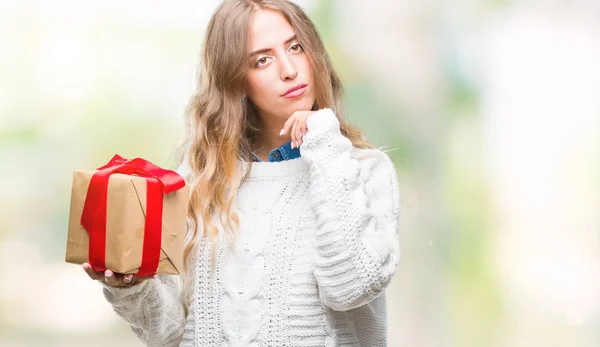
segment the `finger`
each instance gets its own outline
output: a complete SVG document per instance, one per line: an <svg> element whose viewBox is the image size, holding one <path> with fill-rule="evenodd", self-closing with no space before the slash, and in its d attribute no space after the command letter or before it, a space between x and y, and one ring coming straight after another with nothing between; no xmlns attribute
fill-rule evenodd
<svg viewBox="0 0 600 347"><path fill-rule="evenodd" d="M303 118L298 121L298 123L295 128L297 141L297 147L301 147L300 146L302 142L302 129L305 123L305 119Z"/></svg>
<svg viewBox="0 0 600 347"><path fill-rule="evenodd" d="M304 121L301 128L300 143L301 144L303 144L303 137L306 135L307 129L306 121Z"/></svg>
<svg viewBox="0 0 600 347"><path fill-rule="evenodd" d="M141 277L136 277L132 275L125 275L122 280L124 286L132 286L147 281L147 280L156 279L158 278L157 275Z"/></svg>
<svg viewBox="0 0 600 347"><path fill-rule="evenodd" d="M105 273L105 281L108 285L113 286L118 286L118 285L120 281L118 277L110 270L106 270Z"/></svg>
<svg viewBox="0 0 600 347"><path fill-rule="evenodd" d="M104 273L102 272L98 273L94 271L89 263L83 263L82 266L84 270L89 277L94 280L104 280Z"/></svg>
<svg viewBox="0 0 600 347"><path fill-rule="evenodd" d="M289 128L293 125L296 120L297 116L295 111L286 121L280 133L280 135L284 135L287 133L288 133Z"/></svg>
<svg viewBox="0 0 600 347"><path fill-rule="evenodd" d="M301 132L300 130L303 119L300 117L295 125L294 129L295 139L296 139L295 146L297 149L300 145L301 139Z"/></svg>
<svg viewBox="0 0 600 347"><path fill-rule="evenodd" d="M134 278L133 274L127 274L123 276L122 281L125 284L129 285L134 283Z"/></svg>
<svg viewBox="0 0 600 347"><path fill-rule="evenodd" d="M292 148L298 147L297 146L298 139L297 134L297 126L299 121L298 117L290 130L290 135L292 143Z"/></svg>
<svg viewBox="0 0 600 347"><path fill-rule="evenodd" d="M307 127L305 122L303 129L302 130L302 137L303 137L305 136L307 132Z"/></svg>

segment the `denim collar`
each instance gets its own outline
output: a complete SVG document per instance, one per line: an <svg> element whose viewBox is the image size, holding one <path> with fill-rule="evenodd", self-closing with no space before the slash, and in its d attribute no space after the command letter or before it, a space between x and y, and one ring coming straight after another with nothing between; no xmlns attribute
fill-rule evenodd
<svg viewBox="0 0 600 347"><path fill-rule="evenodd" d="M278 148L272 150L269 154L268 158L268 162L276 162L294 159L301 157L299 146L293 149L291 147L291 141L289 141ZM263 161L254 153L252 153L253 157L253 161L258 162Z"/></svg>

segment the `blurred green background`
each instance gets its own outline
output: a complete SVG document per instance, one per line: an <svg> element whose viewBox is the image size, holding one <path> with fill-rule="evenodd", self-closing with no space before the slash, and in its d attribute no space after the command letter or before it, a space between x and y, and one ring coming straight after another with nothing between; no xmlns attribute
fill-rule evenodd
<svg viewBox="0 0 600 347"><path fill-rule="evenodd" d="M600 346L600 3L596 1L484 1L298 0L319 27L335 66L345 82L348 119L363 129L376 146L387 146L398 171L402 200L401 263L388 291L389 345L417 347ZM178 164L173 154L183 132L183 111L193 90L203 30L218 1L58 1L9 0L0 2L0 243L0 346L142 346L104 300L100 286L87 278L78 266L64 263L72 169L99 167L117 153L126 157L143 157L161 166L174 169Z"/></svg>

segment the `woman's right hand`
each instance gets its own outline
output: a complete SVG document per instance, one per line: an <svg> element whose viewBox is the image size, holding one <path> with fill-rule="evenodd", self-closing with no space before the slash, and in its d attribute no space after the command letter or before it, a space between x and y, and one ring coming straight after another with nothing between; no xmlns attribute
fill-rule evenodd
<svg viewBox="0 0 600 347"><path fill-rule="evenodd" d="M95 272L89 263L83 263L82 266L84 270L91 279L96 280L103 282L112 287L129 287L143 282L150 279L156 279L158 275L143 277L136 277L132 274L126 274L116 273L110 270L107 270L103 272Z"/></svg>

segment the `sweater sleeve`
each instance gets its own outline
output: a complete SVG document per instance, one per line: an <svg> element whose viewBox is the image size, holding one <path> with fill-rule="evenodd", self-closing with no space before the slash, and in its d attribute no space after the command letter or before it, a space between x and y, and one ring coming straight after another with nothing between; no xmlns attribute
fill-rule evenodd
<svg viewBox="0 0 600 347"><path fill-rule="evenodd" d="M102 282L105 299L113 306L114 311L127 322L139 339L149 347L159 346L164 347L175 347L179 346L183 336L186 316L183 304L180 298L183 283L181 276L173 275L158 275L157 279L147 280L131 287L112 287ZM190 174L189 165L184 161L176 170L187 182Z"/></svg>
<svg viewBox="0 0 600 347"><path fill-rule="evenodd" d="M379 150L362 151L365 156L357 159L351 141L341 134L339 121L330 109L321 109L307 119L307 130L301 146L301 155L309 164L311 205L317 221L317 255L314 274L318 284L320 297L323 303L334 310L343 311L364 305L383 293L395 272L400 257L398 235L400 208L399 192L395 168L388 156Z"/></svg>
<svg viewBox="0 0 600 347"><path fill-rule="evenodd" d="M104 296L113 307L114 311L127 322L139 339L149 347L159 346L168 347L177 347L182 339L185 323L184 307L178 297L180 282L179 276L169 275L160 275L154 280L148 280L134 286L121 288L113 287L104 284Z"/></svg>

